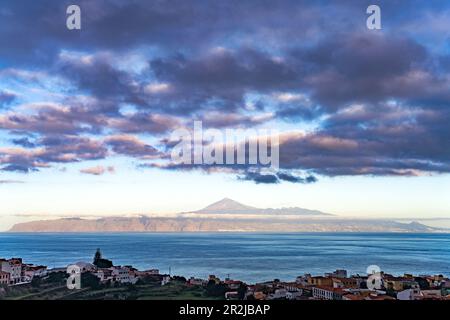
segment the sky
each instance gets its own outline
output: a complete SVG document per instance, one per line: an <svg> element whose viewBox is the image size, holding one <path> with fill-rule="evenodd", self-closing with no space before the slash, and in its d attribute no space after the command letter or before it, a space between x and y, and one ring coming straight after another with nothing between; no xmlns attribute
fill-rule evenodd
<svg viewBox="0 0 450 320"><path fill-rule="evenodd" d="M5 0L0 8L0 231L17 222L66 216L90 216L149 214L167 214L198 209L226 197L257 207L305 207L345 216L406 218L450 217L450 125L450 50L450 4L443 1L300 1L235 1L153 0L43 1ZM279 167L274 170L259 165L181 164L173 161L170 154L178 141L172 135L181 128L192 132L194 121L202 121L203 129L266 129L279 131ZM68 30L66 9L71 3L81 7L81 30ZM366 8L375 3L381 8L381 30L368 30Z"/></svg>

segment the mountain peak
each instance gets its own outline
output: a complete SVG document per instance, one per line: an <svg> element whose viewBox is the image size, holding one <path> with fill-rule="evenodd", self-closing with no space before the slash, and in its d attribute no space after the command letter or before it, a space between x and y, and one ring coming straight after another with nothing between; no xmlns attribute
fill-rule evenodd
<svg viewBox="0 0 450 320"><path fill-rule="evenodd" d="M198 212L202 212L209 211L207 212L222 211L228 211L232 212L245 210L249 210L256 209L256 208L249 206L247 206L229 198L223 198L223 199L212 204L198 211Z"/></svg>
<svg viewBox="0 0 450 320"><path fill-rule="evenodd" d="M292 208L282 208L278 209L268 208L264 209L245 205L229 198L225 198L199 210L190 213L209 214L224 214L253 215L276 216L282 215L301 216L330 216L330 214L325 213L315 210L310 210L296 207Z"/></svg>

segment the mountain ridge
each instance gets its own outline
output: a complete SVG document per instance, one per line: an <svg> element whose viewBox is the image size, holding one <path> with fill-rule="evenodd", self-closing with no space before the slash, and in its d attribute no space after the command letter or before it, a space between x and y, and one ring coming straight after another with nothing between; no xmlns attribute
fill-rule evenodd
<svg viewBox="0 0 450 320"><path fill-rule="evenodd" d="M224 198L202 209L194 211L183 213L202 214L228 214L251 215L287 215L310 216L334 216L334 215L316 210L312 210L303 208L296 207L284 208L259 208L245 205L229 198Z"/></svg>

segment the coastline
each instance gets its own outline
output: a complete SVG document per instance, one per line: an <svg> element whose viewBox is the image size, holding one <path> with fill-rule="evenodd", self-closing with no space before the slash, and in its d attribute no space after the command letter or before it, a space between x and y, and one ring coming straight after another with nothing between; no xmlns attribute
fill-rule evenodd
<svg viewBox="0 0 450 320"><path fill-rule="evenodd" d="M441 274L416 275L412 274L395 275L384 272L376 265L369 266L365 274L351 274L344 268L318 275L306 273L288 281L284 281L275 278L268 281L251 283L228 277L221 279L212 273L206 278L187 277L168 273L162 273L157 269L140 270L129 264L124 266L114 265L112 260L103 258L100 249L96 250L92 263L80 261L67 266L49 269L47 266L25 263L21 257L6 259L0 257L0 299L27 300L103 300L107 299L134 300L172 299L197 300L324 300L345 300L350 301L375 300L450 300L450 279Z"/></svg>
<svg viewBox="0 0 450 320"><path fill-rule="evenodd" d="M400 274L404 272L417 273L441 273L450 275L449 257L450 235L442 233L357 233L353 232L339 233L322 232L296 233L238 233L234 232L148 233L119 233L0 233L0 242L4 244L0 250L0 257L21 256L28 260L54 267L82 260L98 247L102 248L111 258L119 264L131 263L140 268L153 266L166 271L171 267L173 272L189 276L206 276L213 271L219 276L224 277L229 273L246 281L262 281L276 277L286 280L305 272L322 273L331 268L345 268L353 273L362 273L370 264L377 264L389 273Z"/></svg>

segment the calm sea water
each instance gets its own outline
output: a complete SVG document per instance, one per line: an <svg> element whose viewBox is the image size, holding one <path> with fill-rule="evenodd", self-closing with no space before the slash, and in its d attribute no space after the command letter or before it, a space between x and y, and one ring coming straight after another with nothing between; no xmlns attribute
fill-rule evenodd
<svg viewBox="0 0 450 320"><path fill-rule="evenodd" d="M276 278L291 280L304 273L320 274L340 268L344 268L353 273L365 273L367 267L374 264L380 266L382 270L395 274L411 273L418 274L439 274L450 275L450 234L444 234L340 233L236 234L225 233L217 234L179 234L171 233L145 234L141 233L93 234L26 234L0 233L0 257L22 256L27 263L44 264L50 267L61 267L77 261L91 261L96 249L101 248L104 258L112 259L115 265L131 264L141 269L158 268L162 272L168 272L170 266L173 274L206 278L211 273L223 278L229 274L233 278L251 282L270 280Z"/></svg>

